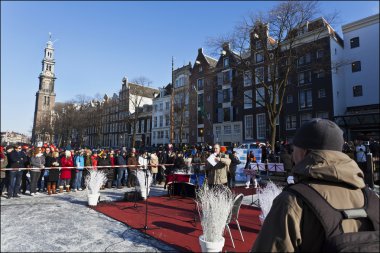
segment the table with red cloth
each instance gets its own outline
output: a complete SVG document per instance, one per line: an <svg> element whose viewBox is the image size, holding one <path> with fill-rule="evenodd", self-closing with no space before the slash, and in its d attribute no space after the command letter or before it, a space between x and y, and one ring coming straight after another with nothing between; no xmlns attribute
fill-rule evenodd
<svg viewBox="0 0 380 253"><path fill-rule="evenodd" d="M195 188L202 186L205 179L205 174L201 173L197 174L186 174L174 173L172 174L167 175L166 179L166 183L169 187L168 188L169 195L183 195L191 197L195 197Z"/></svg>

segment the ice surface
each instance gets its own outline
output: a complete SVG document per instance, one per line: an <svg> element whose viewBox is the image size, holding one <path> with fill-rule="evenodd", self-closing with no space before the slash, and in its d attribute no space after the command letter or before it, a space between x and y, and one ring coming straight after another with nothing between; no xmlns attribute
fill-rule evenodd
<svg viewBox="0 0 380 253"><path fill-rule="evenodd" d="M24 194L18 199L13 198L9 200L1 196L1 252L176 252L177 250L141 232L91 209L87 204L87 191L78 191L53 195L42 193L33 197ZM118 189L113 188L100 191L101 201L113 201L122 199L128 188ZM153 186L149 196L163 195L165 191L162 186ZM243 203L251 204L251 196L246 196Z"/></svg>

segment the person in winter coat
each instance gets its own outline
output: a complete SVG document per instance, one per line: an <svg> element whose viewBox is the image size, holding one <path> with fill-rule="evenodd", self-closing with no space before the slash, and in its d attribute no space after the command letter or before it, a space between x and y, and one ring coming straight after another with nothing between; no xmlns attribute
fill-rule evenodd
<svg viewBox="0 0 380 253"><path fill-rule="evenodd" d="M22 172L21 187L21 191L25 196L27 188L29 187L30 190L30 174L29 170L23 170ZM24 168L30 168L30 162L31 158L33 155L33 150L27 146L23 146L22 151L24 154L26 158L24 165Z"/></svg>
<svg viewBox="0 0 380 253"><path fill-rule="evenodd" d="M247 153L247 158L246 163L244 169L247 170L248 170L252 169L251 165L254 163L256 163L256 157L254 155L253 151L249 151L251 152ZM251 174L247 174L246 177L246 187L244 188L248 189L249 188L252 176ZM258 184L257 180L254 176L253 180L254 184L254 188L257 188Z"/></svg>
<svg viewBox="0 0 380 253"><path fill-rule="evenodd" d="M27 159L24 153L21 149L21 146L17 145L13 148L11 147L7 147L8 159L8 167L13 169L22 168L24 167L25 162ZM19 193L21 179L22 175L22 171L14 170L9 170L7 171L6 172L7 176L8 190L7 189L8 194L7 198L9 199L12 197L18 198L19 197L18 193Z"/></svg>
<svg viewBox="0 0 380 253"><path fill-rule="evenodd" d="M156 185L157 181L158 166L157 166L159 163L159 159L157 155L156 156L156 152L152 152L152 154L150 156L150 168L152 175L153 181L153 185Z"/></svg>
<svg viewBox="0 0 380 253"><path fill-rule="evenodd" d="M50 155L52 156L47 156L45 159L45 164L47 168L51 168L47 171L49 171L48 176L46 180L47 188L48 195L55 194L56 194L57 185L59 178L60 172L58 168L60 166L59 161L59 153L55 151Z"/></svg>
<svg viewBox="0 0 380 253"><path fill-rule="evenodd" d="M31 158L30 163L31 167L30 174L30 194L31 196L35 196L37 192L37 188L38 180L40 176L41 172L41 170L45 168L45 157L43 153L42 152L41 148L37 147L34 151L34 155Z"/></svg>
<svg viewBox="0 0 380 253"><path fill-rule="evenodd" d="M241 163L238 156L237 155L236 151L232 151L232 153L230 157L231 162L230 169L228 175L228 186L231 188L235 187L235 185L236 181L235 181L237 165Z"/></svg>
<svg viewBox="0 0 380 253"><path fill-rule="evenodd" d="M4 151L4 147L1 146L0 149L0 162L1 160L0 167L1 169L5 169L7 167L8 163L8 159ZM5 188L6 176L6 172L2 170L0 180L1 180L0 185L0 196L2 196L3 190Z"/></svg>
<svg viewBox="0 0 380 253"><path fill-rule="evenodd" d="M99 158L97 151L94 151L91 157L91 161L93 168L93 169L97 169L98 162Z"/></svg>
<svg viewBox="0 0 380 253"><path fill-rule="evenodd" d="M86 187L85 185L85 181L88 174L89 174L89 170L93 168L91 168L92 164L92 158L91 160L92 151L89 149L88 148L85 152L84 160L85 168L83 171L82 180L82 189Z"/></svg>
<svg viewBox="0 0 380 253"><path fill-rule="evenodd" d="M103 168L100 166L111 166L111 162L109 158L108 156L107 158L107 153L103 152L100 155L98 162L98 170L104 171L107 177L107 182L101 187L102 191L105 187L110 188L112 187L113 174L113 170L109 167L105 167Z"/></svg>
<svg viewBox="0 0 380 253"><path fill-rule="evenodd" d="M293 167L293 163L291 155L291 148L289 144L286 144L281 147L280 155L280 159L283 164L284 164L284 168L285 172L290 173Z"/></svg>
<svg viewBox="0 0 380 253"><path fill-rule="evenodd" d="M210 187L213 187L217 185L222 185L220 184L226 185L228 181L227 179L227 175L231 161L228 157L227 155L221 153L220 150L220 146L219 144L215 144L213 148L215 159L216 165L212 166L208 160L206 163L206 171L207 175L208 183Z"/></svg>
<svg viewBox="0 0 380 253"><path fill-rule="evenodd" d="M128 176L127 185L129 187L135 187L137 182L137 172L138 166L136 165L139 165L138 161L136 157L135 152L131 152L130 155L130 157L128 159L128 164L127 162L128 167L130 170L130 172Z"/></svg>
<svg viewBox="0 0 380 253"><path fill-rule="evenodd" d="M355 161L342 152L343 142L343 132L334 122L324 119L311 119L298 129L293 140L294 149L292 154L295 165L293 172L296 183L302 183L306 184L318 193L335 209L349 209L360 208L364 206L365 200L362 190L365 186L363 173ZM312 209L299 197L288 191L283 191L274 200L270 211L266 217L260 232L252 248L252 252L321 252L326 237L324 228ZM367 220L350 219L344 219L340 226L344 233L371 230L372 226ZM379 201L375 205L379 206Z"/></svg>
<svg viewBox="0 0 380 253"><path fill-rule="evenodd" d="M119 167L115 169L117 173L117 179L116 186L118 189L122 189L122 180L123 176L126 172L126 167ZM121 154L120 152L116 158L116 163L118 166L122 166L127 164L126 153L127 152L122 151ZM127 178L127 175L126 176Z"/></svg>
<svg viewBox="0 0 380 253"><path fill-rule="evenodd" d="M70 188L71 172L72 168L66 168L68 167L72 167L74 166L72 156L70 151L68 150L65 151L65 156L61 158L60 162L62 167L60 177L61 181L59 186L60 190L59 192L62 193L63 191L64 185L66 188L66 192L70 192Z"/></svg>
<svg viewBox="0 0 380 253"><path fill-rule="evenodd" d="M82 175L84 168L85 164L84 151L83 149L81 150L80 150L78 154L75 158L76 172L75 177L74 188L71 190L74 191L82 191L81 184L82 186Z"/></svg>
<svg viewBox="0 0 380 253"><path fill-rule="evenodd" d="M165 174L166 167L167 166L163 165L167 163L167 154L165 150L159 150L158 156L159 160L159 164L161 164L162 165L158 168L158 172L156 177L159 185L166 181Z"/></svg>

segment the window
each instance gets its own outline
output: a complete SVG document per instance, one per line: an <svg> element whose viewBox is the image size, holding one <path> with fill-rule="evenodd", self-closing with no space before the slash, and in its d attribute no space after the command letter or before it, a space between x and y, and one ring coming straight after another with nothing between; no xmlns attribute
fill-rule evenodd
<svg viewBox="0 0 380 253"><path fill-rule="evenodd" d="M221 122L223 122L223 108L219 108L217 110L218 116L218 120L219 124Z"/></svg>
<svg viewBox="0 0 380 253"><path fill-rule="evenodd" d="M140 130L143 134L145 130L145 122L143 119L141 122Z"/></svg>
<svg viewBox="0 0 380 253"><path fill-rule="evenodd" d="M245 139L253 139L253 116L251 115L247 115L243 118L245 118L244 123L245 121Z"/></svg>
<svg viewBox="0 0 380 253"><path fill-rule="evenodd" d="M317 59L323 58L324 54L324 50L323 49L319 49L318 51L317 49L316 56Z"/></svg>
<svg viewBox="0 0 380 253"><path fill-rule="evenodd" d="M229 58L227 57L223 59L223 65L224 67L228 67L229 65Z"/></svg>
<svg viewBox="0 0 380 253"><path fill-rule="evenodd" d="M165 126L169 126L170 124L170 119L169 115L165 115Z"/></svg>
<svg viewBox="0 0 380 253"><path fill-rule="evenodd" d="M224 103L229 102L230 102L230 90L229 88L227 89L223 89L223 101Z"/></svg>
<svg viewBox="0 0 380 253"><path fill-rule="evenodd" d="M326 77L325 76L325 71L322 69L321 69L316 72L316 76L318 79Z"/></svg>
<svg viewBox="0 0 380 253"><path fill-rule="evenodd" d="M256 50L258 50L262 49L262 45L261 41L258 40L255 42Z"/></svg>
<svg viewBox="0 0 380 253"><path fill-rule="evenodd" d="M328 112L317 112L316 115L317 118L328 119L329 119L329 115Z"/></svg>
<svg viewBox="0 0 380 253"><path fill-rule="evenodd" d="M216 129L216 135L217 137L221 135L221 126L216 126L215 131Z"/></svg>
<svg viewBox="0 0 380 253"><path fill-rule="evenodd" d="M159 118L159 126L162 127L163 127L163 115L160 115Z"/></svg>
<svg viewBox="0 0 380 253"><path fill-rule="evenodd" d="M154 117L154 122L153 122L155 129L157 126L157 116Z"/></svg>
<svg viewBox="0 0 380 253"><path fill-rule="evenodd" d="M305 114L301 114L300 117L300 125L302 126L303 124L307 122L311 119L312 119L312 114L310 113L303 113Z"/></svg>
<svg viewBox="0 0 380 253"><path fill-rule="evenodd" d="M299 85L306 84L306 83L310 83L311 81L311 71L308 71L304 72L298 73L298 81Z"/></svg>
<svg viewBox="0 0 380 253"><path fill-rule="evenodd" d="M299 96L299 108L302 109L311 108L312 106L312 90L310 89L306 90L304 90L300 91Z"/></svg>
<svg viewBox="0 0 380 253"><path fill-rule="evenodd" d="M311 55L310 53L306 53L306 54L298 58L298 65L300 65L307 64L311 62Z"/></svg>
<svg viewBox="0 0 380 253"><path fill-rule="evenodd" d="M258 114L256 115L257 133L257 139L265 139L266 137L266 126L265 117L265 113L261 113L263 114Z"/></svg>
<svg viewBox="0 0 380 253"><path fill-rule="evenodd" d="M165 130L165 134L164 138L168 138L168 130Z"/></svg>
<svg viewBox="0 0 380 253"><path fill-rule="evenodd" d="M351 38L350 41L350 45L351 49L354 48L359 47L360 45L359 41L359 37L353 37L355 38Z"/></svg>
<svg viewBox="0 0 380 253"><path fill-rule="evenodd" d="M177 78L175 82L175 86L176 88L181 87L185 85L185 78L182 74L181 76Z"/></svg>
<svg viewBox="0 0 380 253"><path fill-rule="evenodd" d="M154 130L153 135L153 139L156 139L156 132Z"/></svg>
<svg viewBox="0 0 380 253"><path fill-rule="evenodd" d="M204 122L203 118L204 119L203 111L199 110L198 113L198 124L203 124Z"/></svg>
<svg viewBox="0 0 380 253"><path fill-rule="evenodd" d="M229 135L232 133L231 130L231 125L225 125L224 128L224 134Z"/></svg>
<svg viewBox="0 0 380 253"><path fill-rule="evenodd" d="M198 137L203 137L204 129L202 128L198 128Z"/></svg>
<svg viewBox="0 0 380 253"><path fill-rule="evenodd" d="M154 107L154 111L158 111L158 104L155 104Z"/></svg>
<svg viewBox="0 0 380 253"><path fill-rule="evenodd" d="M296 115L287 115L286 118L286 130L296 129L297 125L296 119Z"/></svg>
<svg viewBox="0 0 380 253"><path fill-rule="evenodd" d="M204 104L204 94L202 93L200 94L198 94L198 110L203 110Z"/></svg>
<svg viewBox="0 0 380 253"><path fill-rule="evenodd" d="M240 129L240 125L236 124L234 126L234 133L236 134L240 134L241 130Z"/></svg>
<svg viewBox="0 0 380 253"><path fill-rule="evenodd" d="M198 69L199 72L203 72L203 67L201 65L197 65L199 66Z"/></svg>
<svg viewBox="0 0 380 253"><path fill-rule="evenodd" d="M262 107L264 105L265 97L265 91L264 87L261 87L256 89L256 107Z"/></svg>
<svg viewBox="0 0 380 253"><path fill-rule="evenodd" d="M170 109L170 104L171 103L167 102L165 104L165 109L168 110Z"/></svg>
<svg viewBox="0 0 380 253"><path fill-rule="evenodd" d="M233 71L230 70L222 72L223 74L223 83L230 83L232 80L232 72Z"/></svg>
<svg viewBox="0 0 380 253"><path fill-rule="evenodd" d="M251 71L244 71L244 86L248 86L252 85L252 75Z"/></svg>
<svg viewBox="0 0 380 253"><path fill-rule="evenodd" d="M245 91L244 92L244 109L248 109L252 108L252 99L253 101L252 94L252 90L247 90Z"/></svg>
<svg viewBox="0 0 380 253"><path fill-rule="evenodd" d="M151 123L150 119L147 119L147 132L150 132L151 128L150 123Z"/></svg>
<svg viewBox="0 0 380 253"><path fill-rule="evenodd" d="M272 79L273 75L275 75L276 80L278 77L278 70L277 66L276 69L274 64L272 64L268 66L268 74L266 75L268 75L267 79L269 83ZM275 73L273 72L276 71Z"/></svg>
<svg viewBox="0 0 380 253"><path fill-rule="evenodd" d="M287 98L287 102L288 104L293 103L293 96L292 95L288 95Z"/></svg>
<svg viewBox="0 0 380 253"><path fill-rule="evenodd" d="M197 82L197 89L198 91L203 90L204 86L203 88L204 84L204 80L202 79L198 79Z"/></svg>
<svg viewBox="0 0 380 253"><path fill-rule="evenodd" d="M356 61L352 63L352 72L357 72L361 71L361 63L360 61Z"/></svg>
<svg viewBox="0 0 380 253"><path fill-rule="evenodd" d="M261 83L264 82L264 67L258 67L260 68L256 68L255 71L255 81L256 85Z"/></svg>
<svg viewBox="0 0 380 253"><path fill-rule="evenodd" d="M325 98L326 97L326 93L325 89L319 89L318 94L318 98Z"/></svg>
<svg viewBox="0 0 380 253"><path fill-rule="evenodd" d="M230 121L230 108L223 108L223 120L224 122L229 121Z"/></svg>
<svg viewBox="0 0 380 253"><path fill-rule="evenodd" d="M357 86L353 86L353 95L354 97L358 97L363 96L362 87L362 85L355 85Z"/></svg>
<svg viewBox="0 0 380 253"><path fill-rule="evenodd" d="M160 110L161 112L163 109L163 103L161 103L159 104Z"/></svg>
<svg viewBox="0 0 380 253"><path fill-rule="evenodd" d="M259 53L256 53L255 57L256 61L256 63L264 62L263 61L264 59L263 54Z"/></svg>

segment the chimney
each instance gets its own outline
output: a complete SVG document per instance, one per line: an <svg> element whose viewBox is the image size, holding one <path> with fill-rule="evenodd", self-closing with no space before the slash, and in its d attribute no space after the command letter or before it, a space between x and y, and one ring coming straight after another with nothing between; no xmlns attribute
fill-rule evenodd
<svg viewBox="0 0 380 253"><path fill-rule="evenodd" d="M222 46L223 50L228 51L230 48L230 43L228 42L224 42Z"/></svg>
<svg viewBox="0 0 380 253"><path fill-rule="evenodd" d="M198 50L198 54L203 54L203 48L199 48Z"/></svg>

